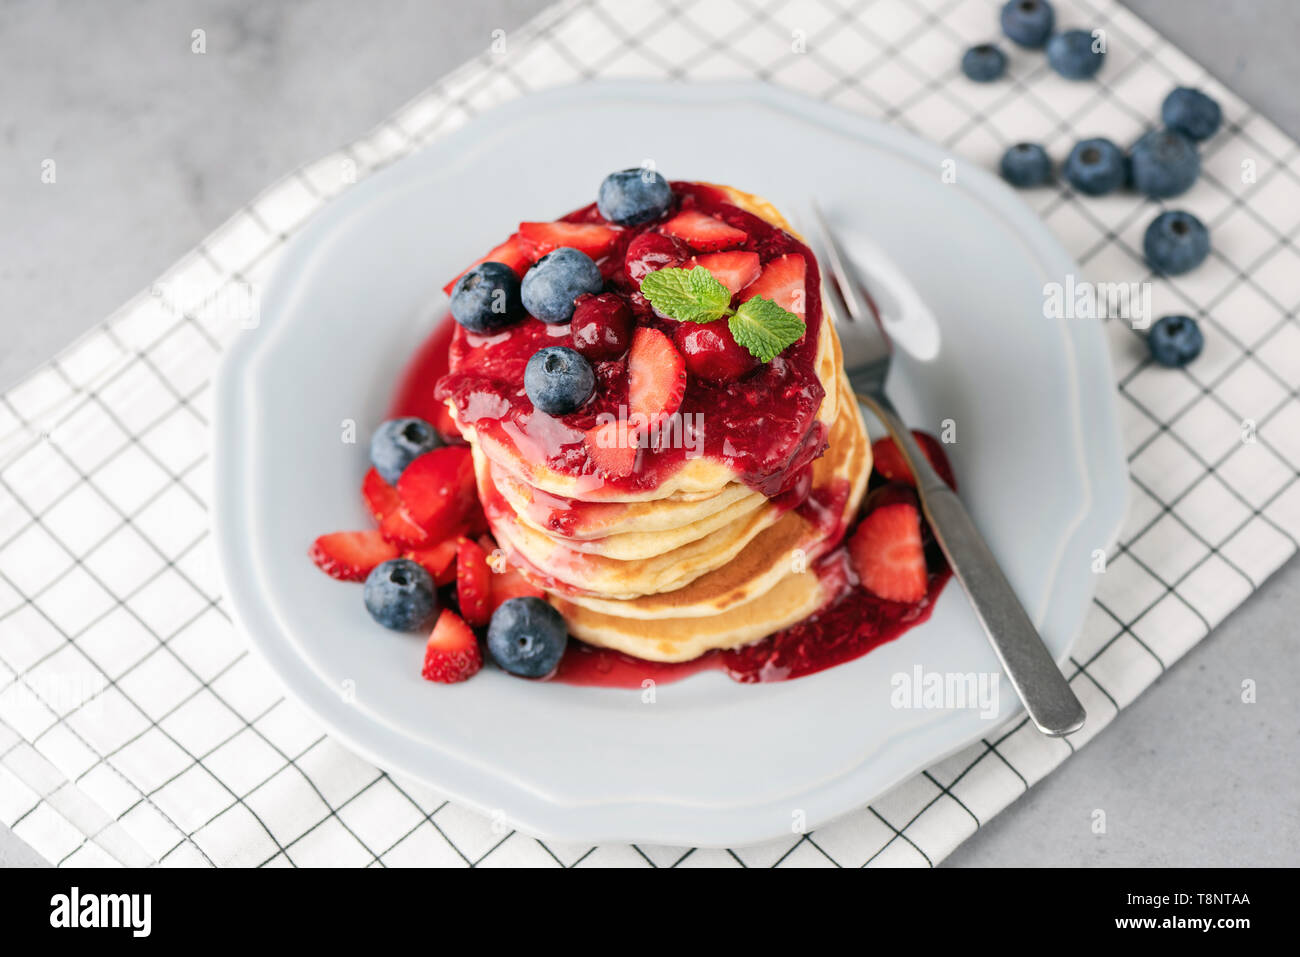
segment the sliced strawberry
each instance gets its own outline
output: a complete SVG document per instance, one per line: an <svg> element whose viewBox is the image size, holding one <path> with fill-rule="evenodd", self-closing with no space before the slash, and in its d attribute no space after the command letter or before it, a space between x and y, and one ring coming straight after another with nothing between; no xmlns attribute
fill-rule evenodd
<svg viewBox="0 0 1300 957"><path fill-rule="evenodd" d="M382 523L385 517L400 508L400 500L396 490L383 479L373 466L367 471L362 484L362 495L368 509L376 521Z"/></svg>
<svg viewBox="0 0 1300 957"><path fill-rule="evenodd" d="M759 278L742 290L742 299L746 300L760 296L803 318L806 310L806 262L801 254L790 253L772 260L765 266Z"/></svg>
<svg viewBox="0 0 1300 957"><path fill-rule="evenodd" d="M872 443L873 469L888 480L916 485L911 471L892 438L887 436ZM913 435L926 457L939 475L952 489L956 489L955 477L948 459L941 443L931 435L918 430L913 430Z"/></svg>
<svg viewBox="0 0 1300 957"><path fill-rule="evenodd" d="M469 624L476 626L486 625L490 616L490 584L491 572L484 549L477 543L467 538L463 538L459 541L456 564L457 599L462 615Z"/></svg>
<svg viewBox="0 0 1300 957"><path fill-rule="evenodd" d="M919 510L907 500L880 505L864 517L848 544L851 562L863 586L881 598L902 602L917 602L926 595L928 582Z"/></svg>
<svg viewBox="0 0 1300 957"><path fill-rule="evenodd" d="M458 552L459 542L458 538L450 538L430 547L406 550L403 556L420 564L430 575L438 586L450 584L455 578L455 560Z"/></svg>
<svg viewBox="0 0 1300 957"><path fill-rule="evenodd" d="M736 246L744 242L748 237L744 231L731 226L722 221L695 210L684 210L663 224L661 230L665 233L683 240L698 252L713 252Z"/></svg>
<svg viewBox="0 0 1300 957"><path fill-rule="evenodd" d="M472 460L469 448L462 446L444 446L421 455L408 465L400 477L396 487L402 505L401 514L435 540L443 540L463 529L468 522L477 499Z"/></svg>
<svg viewBox="0 0 1300 957"><path fill-rule="evenodd" d="M422 675L427 680L443 683L453 683L465 680L477 673L483 665L482 653L476 637L466 622L449 609L443 609L426 644Z"/></svg>
<svg viewBox="0 0 1300 957"><path fill-rule="evenodd" d="M504 565L491 576L489 618L504 601L517 597L530 597L545 598L545 592L533 585L517 570L507 565Z"/></svg>
<svg viewBox="0 0 1300 957"><path fill-rule="evenodd" d="M761 270L760 257L756 252L736 251L704 254L694 258L694 264L705 268L734 295L759 277Z"/></svg>
<svg viewBox="0 0 1300 957"><path fill-rule="evenodd" d="M413 521L401 505L387 514L380 523L380 532L383 538L401 549L425 548L438 538Z"/></svg>
<svg viewBox="0 0 1300 957"><path fill-rule="evenodd" d="M521 242L518 234L514 234L503 243L492 250L485 256L470 265L443 287L443 291L450 296L456 283L465 272L484 262L500 262L508 266L521 278L532 263L527 251Z"/></svg>
<svg viewBox="0 0 1300 957"><path fill-rule="evenodd" d="M376 566L398 556L398 549L384 539L379 531L336 532L318 537L309 550L310 559L325 573L336 579L347 581L363 581Z"/></svg>
<svg viewBox="0 0 1300 957"><path fill-rule="evenodd" d="M651 427L678 411L684 398L687 382L685 361L668 337L657 329L643 326L636 329L628 357L628 411L646 416Z"/></svg>
<svg viewBox="0 0 1300 957"><path fill-rule="evenodd" d="M520 224L519 233L525 248L534 260L559 247L570 247L578 249L594 259L599 259L609 251L618 235L618 230L599 224L560 222L525 222Z"/></svg>
<svg viewBox="0 0 1300 957"><path fill-rule="evenodd" d="M584 440L589 457L598 470L608 476L619 477L630 475L635 471L639 439L624 420L605 423L586 431Z"/></svg>
<svg viewBox="0 0 1300 957"><path fill-rule="evenodd" d="M444 402L434 405L430 421L444 442L455 444L464 444L464 439L456 423L451 414L448 403Z"/></svg>

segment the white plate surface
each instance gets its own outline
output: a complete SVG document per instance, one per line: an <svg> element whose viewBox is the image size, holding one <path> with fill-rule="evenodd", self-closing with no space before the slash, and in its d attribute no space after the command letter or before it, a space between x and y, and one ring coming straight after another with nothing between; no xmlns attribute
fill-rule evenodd
<svg viewBox="0 0 1300 957"><path fill-rule="evenodd" d="M1114 542L1125 508L1126 487L1108 354L1096 322L1043 318L1043 288L1077 269L1040 221L996 178L963 163L956 184L942 183L942 152L898 130L763 85L683 86L639 83L590 85L531 96L498 109L346 191L296 236L264 298L259 328L245 332L224 361L217 388L215 529L227 592L238 621L286 686L338 739L376 764L423 780L464 805L505 815L511 825L539 836L580 842L629 841L732 847L789 833L796 812L812 827L865 804L896 783L989 732L1020 708L1004 678L996 719L968 710L897 710L890 705L891 676L904 671L998 672L998 664L956 584L946 588L929 622L854 662L792 682L744 687L712 672L658 688L652 704L638 692L520 681L489 667L462 686L434 686L420 679L421 638L384 631L367 617L358 587L331 581L305 559L306 546L321 532L368 525L357 491L366 465L365 435L383 417L399 370L445 304L440 285L526 219L551 218L592 200L605 173L650 159L670 178L724 182L768 197L798 221L815 195L852 243L855 231L884 243L922 291L942 323L940 354L927 364L899 360L890 387L906 419L933 432L944 418L956 421L958 442L949 448L964 499L1059 662L1068 655L1094 590L1091 553ZM355 419L362 442L342 444L339 423Z"/></svg>

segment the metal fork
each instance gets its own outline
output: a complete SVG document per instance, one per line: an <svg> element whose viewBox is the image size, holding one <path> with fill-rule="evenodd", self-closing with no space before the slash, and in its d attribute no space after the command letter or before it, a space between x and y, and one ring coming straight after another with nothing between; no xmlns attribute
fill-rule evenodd
<svg viewBox="0 0 1300 957"><path fill-rule="evenodd" d="M893 349L875 309L862 299L864 287L878 303L888 303L898 309L925 308L923 300L882 248L871 246L869 273L881 288L862 285L819 207L812 206L835 283L823 282L823 298L832 306L849 379L858 397L886 428L910 466L926 519L1012 684L1035 725L1045 734L1062 737L1081 728L1086 713L1058 668L987 545L959 499L930 464L884 391Z"/></svg>

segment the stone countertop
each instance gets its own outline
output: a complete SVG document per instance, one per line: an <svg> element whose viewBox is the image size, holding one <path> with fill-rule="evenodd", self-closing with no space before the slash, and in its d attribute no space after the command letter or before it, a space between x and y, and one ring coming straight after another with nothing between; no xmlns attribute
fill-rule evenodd
<svg viewBox="0 0 1300 957"><path fill-rule="evenodd" d="M0 61L6 65L6 102L0 158L6 225L0 236L6 350L0 356L0 389L6 388L136 293L256 193L288 171L358 136L405 101L486 46L494 29L511 30L547 5L546 0L477 0L473 5L383 0L360 7L348 0L302 0L296 3L143 0L130 4L8 4L0 12ZM1084 749L957 849L948 865L1276 865L1300 862L1299 792L1300 662L1293 625L1300 614L1300 562L1292 561ZM1289 0L1122 0L1286 131L1300 140L1300 62L1293 53L1300 33L1300 7ZM0 867L39 862L29 848L0 825ZM40 165L48 157L57 161L58 189L40 185ZM1259 683L1258 704L1242 704L1238 688L1248 676ZM190 53L191 30L206 30L208 54ZM1091 814L1105 809L1109 833L1094 835Z"/></svg>

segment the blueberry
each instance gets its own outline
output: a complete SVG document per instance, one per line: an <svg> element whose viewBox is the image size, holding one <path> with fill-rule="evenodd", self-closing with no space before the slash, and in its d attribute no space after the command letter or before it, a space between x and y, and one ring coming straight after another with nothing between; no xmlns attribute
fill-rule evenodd
<svg viewBox="0 0 1300 957"><path fill-rule="evenodd" d="M1005 70L1007 59L1005 55L999 48L992 44L985 43L969 48L962 57L961 66L963 73L970 79L977 82L991 82L1002 76Z"/></svg>
<svg viewBox="0 0 1300 957"><path fill-rule="evenodd" d="M1042 185L1051 178L1052 167L1050 158L1041 145L1029 143L1019 143L1010 147L1003 155L1000 166L1002 177L1016 187L1030 187Z"/></svg>
<svg viewBox="0 0 1300 957"><path fill-rule="evenodd" d="M451 312L456 321L467 330L478 333L492 333L520 319L523 313L519 279L510 267L502 263L489 261L474 266L458 279L451 293Z"/></svg>
<svg viewBox="0 0 1300 957"><path fill-rule="evenodd" d="M1200 265L1210 252L1210 238L1207 229L1197 217L1185 211L1177 210L1163 212L1150 223L1144 235L1143 246L1146 258L1152 268L1167 275L1177 275L1185 273Z"/></svg>
<svg viewBox="0 0 1300 957"><path fill-rule="evenodd" d="M574 300L584 293L599 293L604 285L600 270L589 256L579 250L569 247L559 247L541 258L524 276L521 289L523 304L530 314L546 323L561 323L569 321L574 309Z"/></svg>
<svg viewBox="0 0 1300 957"><path fill-rule="evenodd" d="M1002 30L1008 38L1020 45L1031 48L1041 48L1050 35L1054 22L1054 13L1051 4L1045 0L1009 0L1001 9L1001 22Z"/></svg>
<svg viewBox="0 0 1300 957"><path fill-rule="evenodd" d="M566 647L568 635L564 620L557 610L540 598L528 596L509 599L500 605L492 615L487 632L487 647L492 658L503 670L522 677L535 678L548 676L557 667Z"/></svg>
<svg viewBox="0 0 1300 957"><path fill-rule="evenodd" d="M1128 175L1127 159L1121 149L1110 140L1103 138L1093 138L1081 141L1072 149L1063 168L1064 177L1079 192L1093 196L1106 194L1124 185Z"/></svg>
<svg viewBox="0 0 1300 957"><path fill-rule="evenodd" d="M375 430L370 443L370 461L383 478L390 484L395 484L407 466L416 458L442 444L435 428L426 421L416 418L399 418L385 421Z"/></svg>
<svg viewBox="0 0 1300 957"><path fill-rule="evenodd" d="M572 348L553 346L543 348L534 353L527 363L524 376L525 390L535 408L550 415L562 415L575 411L584 404L594 391L595 377L592 367L586 358Z"/></svg>
<svg viewBox="0 0 1300 957"><path fill-rule="evenodd" d="M367 577L364 587L364 601L372 617L381 625L399 631L417 631L428 625L439 609L434 583L427 571L417 563L408 559L399 558L384 562L373 569Z"/></svg>
<svg viewBox="0 0 1300 957"><path fill-rule="evenodd" d="M1220 128L1223 114L1218 103L1200 90L1184 87L1173 89L1163 102L1161 116L1165 125L1197 141L1208 139Z"/></svg>
<svg viewBox="0 0 1300 957"><path fill-rule="evenodd" d="M656 171L646 168L632 168L612 173L606 177L599 188L597 204L601 216L607 220L620 225L636 225L660 218L668 209L672 200L672 192L667 180Z"/></svg>
<svg viewBox="0 0 1300 957"><path fill-rule="evenodd" d="M1100 68L1104 60L1104 50L1094 49L1094 37L1089 31L1074 29L1052 36L1047 43L1046 51L1049 64L1058 74L1069 79L1080 80L1092 77Z"/></svg>
<svg viewBox="0 0 1300 957"><path fill-rule="evenodd" d="M1146 338L1152 358L1158 363L1168 367L1182 367L1194 359L1201 353L1204 343L1203 335L1194 319L1183 315L1169 315L1161 318L1154 323Z"/></svg>
<svg viewBox="0 0 1300 957"><path fill-rule="evenodd" d="M1200 173L1200 160L1195 144L1183 134L1171 129L1161 129L1148 132L1133 146L1130 156L1132 182L1135 189L1151 198L1164 198L1181 194L1191 187Z"/></svg>

